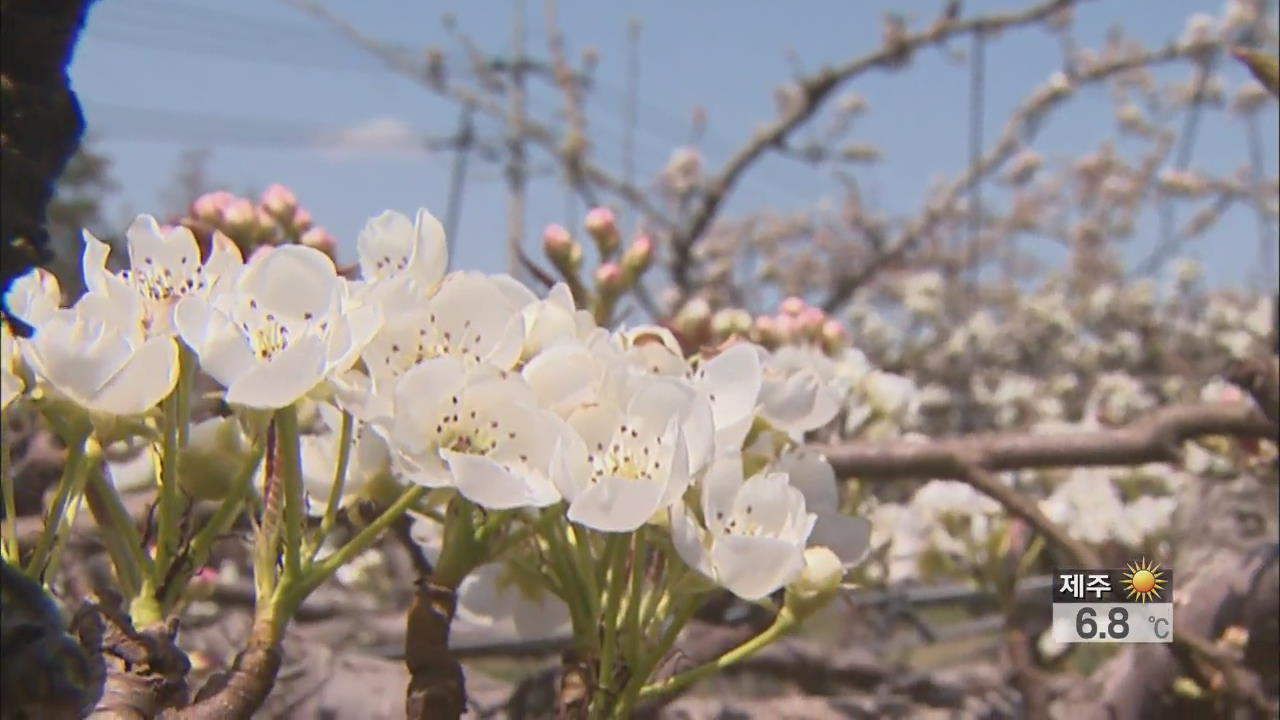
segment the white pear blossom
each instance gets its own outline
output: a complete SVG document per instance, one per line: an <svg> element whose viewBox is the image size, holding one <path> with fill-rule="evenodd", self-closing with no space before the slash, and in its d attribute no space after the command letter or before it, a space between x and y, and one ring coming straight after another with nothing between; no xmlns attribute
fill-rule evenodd
<svg viewBox="0 0 1280 720"><path fill-rule="evenodd" d="M522 355L524 359L533 358L548 348L568 342L585 341L594 332L608 333L603 329L597 327L589 311L576 308L571 292L565 283L558 283L550 289L546 298L534 300L523 307L521 312L526 330Z"/></svg>
<svg viewBox="0 0 1280 720"><path fill-rule="evenodd" d="M513 369L520 357L525 334L520 310L526 298L514 296L503 276L489 276L477 273L454 273L443 280L435 294L429 300L413 302L408 308L385 308L382 326L362 350L363 368L343 373L336 378L335 387L342 406L365 421L385 424L392 406L392 396L397 380L411 368L430 358L455 355L471 366L482 363L503 370Z"/></svg>
<svg viewBox="0 0 1280 720"><path fill-rule="evenodd" d="M133 415L147 411L168 395L176 383L178 372L178 347L173 338L161 335L148 337L144 327L145 313L141 296L131 293L87 293L73 307L59 309L50 301L60 295L56 279L45 270L38 269L16 282L10 297L14 313L34 327L34 335L20 342L23 357L37 377L48 383L55 391L88 410L109 415Z"/></svg>
<svg viewBox="0 0 1280 720"><path fill-rule="evenodd" d="M785 473L760 473L743 482L741 457L725 456L715 460L701 481L701 524L681 501L671 507L672 540L678 553L689 566L745 600L758 600L799 578L805 568L805 547L818 517L806 511L805 496L790 484Z"/></svg>
<svg viewBox="0 0 1280 720"><path fill-rule="evenodd" d="M408 480L430 487L456 487L463 496L486 508L498 510L522 507L543 507L555 503L561 498L550 478L553 451L571 434L563 420L536 405L536 398L520 376L482 365L469 368L459 356L444 356L425 361L405 373L397 383L389 435L394 465Z"/></svg>
<svg viewBox="0 0 1280 720"><path fill-rule="evenodd" d="M228 291L211 298L190 294L179 303L175 316L183 341L198 354L202 368L227 388L226 401L230 404L262 409L282 408L295 402L327 378L352 366L382 321L377 307L352 300L345 280L338 276L332 260L322 252L302 245L288 245L254 255Z"/></svg>
<svg viewBox="0 0 1280 720"><path fill-rule="evenodd" d="M1129 544L1135 544L1143 540L1137 534L1109 470L1097 468L1078 468L1072 471L1068 479L1057 486L1049 497L1039 504L1047 517L1068 531L1074 537L1088 543L1102 543L1113 539Z"/></svg>
<svg viewBox="0 0 1280 720"><path fill-rule="evenodd" d="M389 210L369 220L357 238L357 252L359 265L364 283L360 287L387 301L401 303L417 298L427 297L435 291L444 277L448 262L448 251L443 227L437 219L425 209L419 209L413 221L401 213Z"/></svg>
<svg viewBox="0 0 1280 720"><path fill-rule="evenodd" d="M152 215L139 215L126 231L130 268L117 274L105 269L110 247L87 231L82 232L85 244L82 265L85 284L89 292L106 295L121 303L132 303L132 299L118 295L137 296L142 300L142 327L148 335L176 335L173 317L176 304L187 295L207 296L231 282L244 264L236 244L220 232L214 232L211 254L207 262L201 263L200 249L192 232L183 225L163 230Z"/></svg>
<svg viewBox="0 0 1280 720"><path fill-rule="evenodd" d="M534 641L552 638L567 633L570 628L570 616L568 606L558 597L545 590L536 578L522 577L507 563L496 562L482 565L469 573L458 588L457 616L461 619L487 628L491 633L508 636L525 641Z"/></svg>
<svg viewBox="0 0 1280 720"><path fill-rule="evenodd" d="M605 532L630 532L647 523L655 514L678 500L690 484L692 476L709 457L714 439L710 424L711 409L687 384L673 378L639 374L615 373L597 403L577 409L568 418L575 431L557 453L556 482L569 504L568 519Z"/></svg>
<svg viewBox="0 0 1280 720"><path fill-rule="evenodd" d="M827 547L838 557L843 567L852 568L864 560L870 548L871 523L864 518L849 516L840 511L838 483L835 472L826 458L815 450L801 447L785 451L769 469L787 475L791 485L804 495L806 509L815 516L815 524L808 540L809 547Z"/></svg>
<svg viewBox="0 0 1280 720"><path fill-rule="evenodd" d="M712 410L715 433L715 449L717 454L740 452L753 423L763 380L763 374L759 353L753 345L737 343L702 364L692 374L694 387L708 402Z"/></svg>
<svg viewBox="0 0 1280 720"><path fill-rule="evenodd" d="M796 436L823 426L832 420L839 411L838 398L830 385L833 374L830 361L814 349L785 346L775 352L764 356L763 381L760 396L760 415L771 424Z"/></svg>

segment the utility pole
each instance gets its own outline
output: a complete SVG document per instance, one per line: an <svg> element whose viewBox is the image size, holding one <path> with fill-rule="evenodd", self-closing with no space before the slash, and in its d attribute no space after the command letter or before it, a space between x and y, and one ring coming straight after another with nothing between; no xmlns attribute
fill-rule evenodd
<svg viewBox="0 0 1280 720"><path fill-rule="evenodd" d="M510 69L511 84L509 92L508 128L506 178L508 189L508 215L507 248L508 271L511 276L520 279L523 270L520 260L522 254L525 226L525 201L527 174L525 143L526 91L524 77L526 60L525 51L526 17L524 0L514 0L515 12L513 35L513 59Z"/></svg>
<svg viewBox="0 0 1280 720"><path fill-rule="evenodd" d="M456 147L452 169L444 224L448 254L451 262L455 255L454 251L459 224L469 159L475 140L472 114L474 109L467 104L461 111L456 139Z"/></svg>

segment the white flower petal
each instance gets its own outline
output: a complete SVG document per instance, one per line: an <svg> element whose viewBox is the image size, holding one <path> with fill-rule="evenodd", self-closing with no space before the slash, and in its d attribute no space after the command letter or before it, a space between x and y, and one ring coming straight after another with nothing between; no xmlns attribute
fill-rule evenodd
<svg viewBox="0 0 1280 720"><path fill-rule="evenodd" d="M295 402L317 385L323 378L325 370L325 349L323 338L308 335L297 339L265 363L255 365L238 378L227 388L226 403L254 408L271 409L285 407Z"/></svg>
<svg viewBox="0 0 1280 720"><path fill-rule="evenodd" d="M813 529L808 538L808 546L825 546L835 553L845 568L856 566L866 558L870 548L871 524L866 518L848 516L837 513L819 513Z"/></svg>
<svg viewBox="0 0 1280 720"><path fill-rule="evenodd" d="M603 532L631 532L642 526L659 510L664 488L658 483L638 481L612 476L605 476L586 486L572 501L568 510L568 518L572 521Z"/></svg>
<svg viewBox="0 0 1280 720"><path fill-rule="evenodd" d="M129 360L92 398L91 409L115 415L130 415L142 413L155 406L172 391L178 379L179 357L177 343L170 337L152 337L134 352Z"/></svg>
<svg viewBox="0 0 1280 720"><path fill-rule="evenodd" d="M765 536L726 535L715 539L712 549L712 556L717 582L744 600L752 601L761 599L798 578L804 569L803 547Z"/></svg>

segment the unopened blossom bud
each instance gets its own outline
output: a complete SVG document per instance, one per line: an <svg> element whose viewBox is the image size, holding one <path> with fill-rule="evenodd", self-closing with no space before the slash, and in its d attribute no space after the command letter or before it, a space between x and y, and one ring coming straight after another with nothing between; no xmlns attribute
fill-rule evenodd
<svg viewBox="0 0 1280 720"><path fill-rule="evenodd" d="M833 354L837 352L848 345L849 341L848 333L844 324L838 320L834 319L828 319L823 324L821 330L821 339L824 349Z"/></svg>
<svg viewBox="0 0 1280 720"><path fill-rule="evenodd" d="M781 338L774 318L770 316L760 316L755 319L754 328L756 341L767 346L773 346L781 343Z"/></svg>
<svg viewBox="0 0 1280 720"><path fill-rule="evenodd" d="M294 214L291 224L293 229L299 233L307 232L313 225L313 219L311 213L303 208L298 208Z"/></svg>
<svg viewBox="0 0 1280 720"><path fill-rule="evenodd" d="M545 229L543 235L544 251L548 258L554 261L563 261L568 259L571 253L571 249L574 243L568 230L563 226L556 224L551 224Z"/></svg>
<svg viewBox="0 0 1280 720"><path fill-rule="evenodd" d="M332 256L336 250L336 240L323 226L316 226L303 233L300 239L301 244L314 248Z"/></svg>
<svg viewBox="0 0 1280 720"><path fill-rule="evenodd" d="M282 221L292 218L298 206L297 198L291 190L279 184L273 184L264 191L261 200L261 206L275 218Z"/></svg>
<svg viewBox="0 0 1280 720"><path fill-rule="evenodd" d="M799 617L804 617L819 609L831 599L839 589L844 576L844 567L838 555L832 550L824 546L808 547L804 552L805 566L800 576L787 587L785 599L786 606Z"/></svg>
<svg viewBox="0 0 1280 720"><path fill-rule="evenodd" d="M623 271L633 280L646 272L651 265L653 256L653 243L647 236L640 236L631 244L623 254L621 262Z"/></svg>
<svg viewBox="0 0 1280 720"><path fill-rule="evenodd" d="M616 253L620 245L620 236L613 211L606 207L597 207L588 212L584 223L587 231L595 241L602 258L609 259Z"/></svg>
<svg viewBox="0 0 1280 720"><path fill-rule="evenodd" d="M797 316L807 307L807 303L801 298L794 296L790 296L783 300L780 307L782 314L793 316Z"/></svg>
<svg viewBox="0 0 1280 720"><path fill-rule="evenodd" d="M258 207L256 210L256 223L258 231L266 235L274 235L275 231L279 228L279 224L276 219L265 207Z"/></svg>
<svg viewBox="0 0 1280 720"><path fill-rule="evenodd" d="M1051 75L1047 87L1047 91L1051 97L1058 97L1066 95L1072 92L1073 86L1071 78L1059 70Z"/></svg>
<svg viewBox="0 0 1280 720"><path fill-rule="evenodd" d="M242 198L235 198L223 211L223 222L229 227L242 229L251 227L257 221L257 209L249 200Z"/></svg>
<svg viewBox="0 0 1280 720"><path fill-rule="evenodd" d="M217 191L203 194L193 202L191 211L193 217L210 223L218 223L222 221L226 210L236 199L231 193L224 191Z"/></svg>
<svg viewBox="0 0 1280 720"><path fill-rule="evenodd" d="M799 321L795 316L781 313L774 318L775 326L780 342L784 344L792 343L799 339Z"/></svg>
<svg viewBox="0 0 1280 720"><path fill-rule="evenodd" d="M1172 194L1189 197L1194 197L1204 194L1208 189L1208 184L1205 178L1194 171L1173 169L1166 169L1160 173L1158 179L1162 189Z"/></svg>
<svg viewBox="0 0 1280 720"><path fill-rule="evenodd" d="M708 326L712 313L710 306L705 299L698 297L690 300L682 307L673 320L673 324L678 331L690 337L700 336Z"/></svg>
<svg viewBox="0 0 1280 720"><path fill-rule="evenodd" d="M821 332L823 324L826 320L826 315L820 308L812 307L806 307L797 317L800 331L804 334L811 337L818 337Z"/></svg>
<svg viewBox="0 0 1280 720"><path fill-rule="evenodd" d="M621 268L615 263L603 263L596 269L595 276L597 291L604 295L615 297L619 295L626 289L627 283Z"/></svg>
<svg viewBox="0 0 1280 720"><path fill-rule="evenodd" d="M743 335L749 332L753 325L750 313L740 308L726 308L715 313L711 320L711 328L714 336L721 339L736 335Z"/></svg>

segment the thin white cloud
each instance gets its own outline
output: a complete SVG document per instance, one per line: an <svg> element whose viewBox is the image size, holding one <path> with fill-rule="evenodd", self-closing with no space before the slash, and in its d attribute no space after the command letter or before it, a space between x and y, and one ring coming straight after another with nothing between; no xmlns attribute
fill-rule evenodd
<svg viewBox="0 0 1280 720"><path fill-rule="evenodd" d="M326 133L316 139L316 144L329 151L343 155L424 149L424 137L404 120L393 116L377 116L338 131Z"/></svg>

